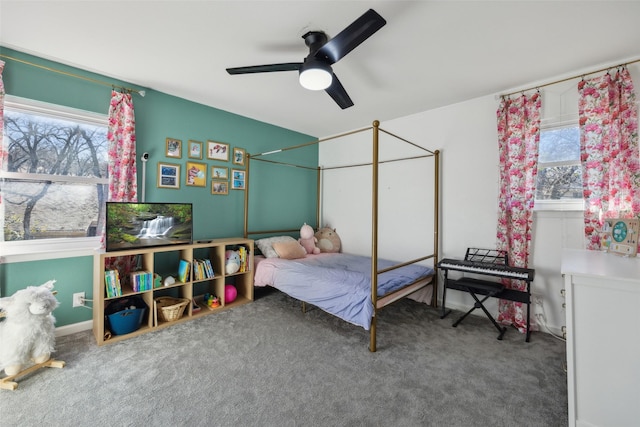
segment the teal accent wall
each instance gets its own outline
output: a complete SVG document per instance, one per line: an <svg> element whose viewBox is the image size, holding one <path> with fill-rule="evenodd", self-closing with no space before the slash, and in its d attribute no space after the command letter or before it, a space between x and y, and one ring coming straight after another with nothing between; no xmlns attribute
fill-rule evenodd
<svg viewBox="0 0 640 427"><path fill-rule="evenodd" d="M72 308L72 297L73 293L85 291L85 299L93 299L93 256L85 256L84 257L68 258L30 262L20 262L4 264L0 264L0 281L3 285L2 294L7 297L28 286L38 286L50 280L57 280L53 288L57 291L56 298L61 303L53 313L56 320L56 326L68 325L92 319L92 310L80 307ZM92 307L90 300L86 307Z"/></svg>
<svg viewBox="0 0 640 427"><path fill-rule="evenodd" d="M138 199L142 197L143 169L139 156L146 151L151 155L146 165L145 202L191 202L194 206L194 239L242 236L244 228L244 191L230 189L228 195L211 195L211 166L245 169L231 163L231 159L227 162L208 160L205 152L202 160L188 159L187 148L188 140L202 141L205 151L207 139L228 144L230 148L241 147L251 154L260 153L313 141L317 138L146 88L40 58L0 46L1 59L5 62L3 77L6 94L106 114L108 113L111 87L18 62L23 61L116 85L146 91L146 96L133 95L136 121L138 188ZM317 192L315 172L299 168L278 167L255 161L251 165L249 200L251 230L299 227L305 222L315 225ZM10 295L19 289L57 279L56 287L61 305L54 313L60 326L91 319L91 310L71 307L71 294L85 290L88 299L92 292L92 257L79 257L59 260L0 264L0 290L2 296ZM180 189L156 188L158 161L181 164ZM194 187L184 185L187 160L207 164L207 187ZM284 158L301 165L316 167L318 163L318 149L316 144L297 150L287 151ZM167 137L183 140L182 159L166 158L165 153Z"/></svg>

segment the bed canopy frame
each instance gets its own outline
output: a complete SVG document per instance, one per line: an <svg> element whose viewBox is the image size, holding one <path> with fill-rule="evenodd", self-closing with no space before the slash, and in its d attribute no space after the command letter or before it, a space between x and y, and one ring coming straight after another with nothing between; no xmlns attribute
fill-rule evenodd
<svg viewBox="0 0 640 427"><path fill-rule="evenodd" d="M432 151L399 136L380 128L380 122L376 119L371 126L325 138L257 154L247 154L246 174L244 202L244 235L246 239L253 235L269 235L299 232L299 228L271 230L249 230L249 208L250 166L252 161L260 161L280 165L313 170L317 172L316 228L320 227L321 189L322 173L329 170L355 167L372 166L371 177L372 192L371 209L371 300L373 304L373 315L371 321L369 351L376 352L376 326L377 310L389 304L413 293L432 282L433 288L431 299L432 307L437 307L437 273L439 238L439 187L440 171L439 150ZM428 158L434 161L433 200L433 246L432 253L383 269L378 270L379 200L379 164L403 161L422 158ZM371 140L372 162L356 163L347 165L323 167L312 167L268 159L269 155L310 146L369 131L373 132ZM378 275L382 273L433 258L433 268L435 272L431 282L418 282L401 289L382 296L377 296L377 289ZM424 154L403 157L386 160L380 160L379 156L380 144L380 132L422 151Z"/></svg>

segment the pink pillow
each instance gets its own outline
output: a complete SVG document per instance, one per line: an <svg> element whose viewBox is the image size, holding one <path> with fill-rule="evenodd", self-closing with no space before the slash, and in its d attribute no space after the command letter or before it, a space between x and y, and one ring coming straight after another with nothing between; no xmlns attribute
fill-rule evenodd
<svg viewBox="0 0 640 427"><path fill-rule="evenodd" d="M303 258L306 256L306 252L305 248L296 241L287 241L285 242L273 242L272 246L279 258L288 259L294 259Z"/></svg>

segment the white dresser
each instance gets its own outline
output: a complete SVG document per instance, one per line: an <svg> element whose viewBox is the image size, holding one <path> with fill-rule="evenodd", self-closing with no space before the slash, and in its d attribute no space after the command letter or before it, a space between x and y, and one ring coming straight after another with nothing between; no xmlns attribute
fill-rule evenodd
<svg viewBox="0 0 640 427"><path fill-rule="evenodd" d="M562 273L564 277L566 297L566 307L569 426L614 426L640 426L640 257L627 258L603 252L565 249L562 255Z"/></svg>

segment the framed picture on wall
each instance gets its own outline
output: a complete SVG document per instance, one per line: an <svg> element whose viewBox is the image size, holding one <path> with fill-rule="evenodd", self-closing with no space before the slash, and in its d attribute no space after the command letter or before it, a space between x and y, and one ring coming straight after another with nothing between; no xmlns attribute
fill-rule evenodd
<svg viewBox="0 0 640 427"><path fill-rule="evenodd" d="M207 158L213 160L228 161L229 159L229 144L227 144L209 140L207 143Z"/></svg>
<svg viewBox="0 0 640 427"><path fill-rule="evenodd" d="M232 187L230 188L237 190L244 190L245 188L245 172L246 171L242 170L233 169L232 172Z"/></svg>
<svg viewBox="0 0 640 427"><path fill-rule="evenodd" d="M214 195L227 195L228 193L228 188L229 184L228 181L212 180L211 183L211 193Z"/></svg>
<svg viewBox="0 0 640 427"><path fill-rule="evenodd" d="M202 159L203 155L202 154L203 143L199 141L191 140L189 140L188 143L188 157L191 158L198 159Z"/></svg>
<svg viewBox="0 0 640 427"><path fill-rule="evenodd" d="M180 165L176 164L160 162L158 164L158 170L157 177L158 175L157 187L160 188L180 189Z"/></svg>
<svg viewBox="0 0 640 427"><path fill-rule="evenodd" d="M245 165L245 155L246 153L244 149L236 147L234 147L233 152L233 164L243 166Z"/></svg>
<svg viewBox="0 0 640 427"><path fill-rule="evenodd" d="M229 168L225 167L212 166L211 173L212 180L213 179L223 180L222 179L228 180L229 178L228 172Z"/></svg>
<svg viewBox="0 0 640 427"><path fill-rule="evenodd" d="M191 186L206 187L207 165L203 163L187 162L186 165L186 185Z"/></svg>
<svg viewBox="0 0 640 427"><path fill-rule="evenodd" d="M166 156L173 158L182 158L182 141L178 139L170 138L166 138Z"/></svg>

